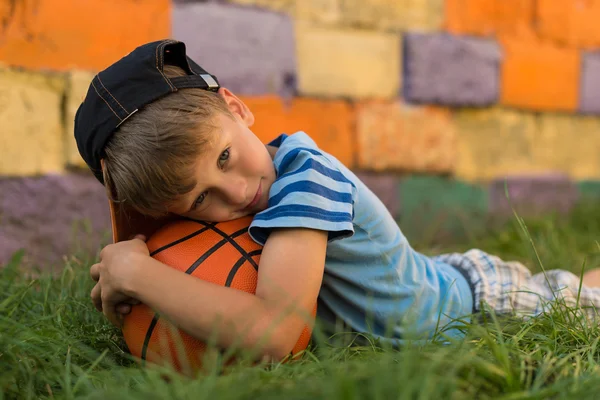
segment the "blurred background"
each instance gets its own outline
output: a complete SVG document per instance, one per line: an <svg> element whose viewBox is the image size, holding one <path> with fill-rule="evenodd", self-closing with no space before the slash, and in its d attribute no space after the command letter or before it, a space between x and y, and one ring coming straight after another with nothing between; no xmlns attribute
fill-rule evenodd
<svg viewBox="0 0 600 400"><path fill-rule="evenodd" d="M380 196L409 238L451 239L475 234L496 221L512 217L512 207L522 215L564 214L583 201L597 202L600 198L600 52L600 0L237 0L225 1L153 0L0 0L0 265L18 249L25 248L29 262L49 266L75 251L96 251L111 240L108 207L103 187L91 176L79 156L73 137L73 118L94 74L145 42L168 38L185 41L190 57L219 78L221 84L240 96L257 116L254 131L265 143L283 132L304 131L355 172Z"/></svg>

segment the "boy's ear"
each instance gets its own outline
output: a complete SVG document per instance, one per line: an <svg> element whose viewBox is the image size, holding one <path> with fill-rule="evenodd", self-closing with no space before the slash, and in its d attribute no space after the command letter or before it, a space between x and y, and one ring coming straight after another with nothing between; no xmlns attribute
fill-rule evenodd
<svg viewBox="0 0 600 400"><path fill-rule="evenodd" d="M245 103L229 90L225 88L221 87L218 92L223 98L227 104L231 112L249 127L254 124L254 115Z"/></svg>

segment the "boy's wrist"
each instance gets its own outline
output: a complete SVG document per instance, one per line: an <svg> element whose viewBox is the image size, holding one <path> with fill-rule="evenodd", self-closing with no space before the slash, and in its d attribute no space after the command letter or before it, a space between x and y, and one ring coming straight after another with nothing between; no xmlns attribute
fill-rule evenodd
<svg viewBox="0 0 600 400"><path fill-rule="evenodd" d="M128 296L137 299L140 291L139 288L140 283L142 283L144 275L144 271L151 267L152 264L158 261L148 255L137 253L131 254L129 273L124 280L123 285L123 292Z"/></svg>

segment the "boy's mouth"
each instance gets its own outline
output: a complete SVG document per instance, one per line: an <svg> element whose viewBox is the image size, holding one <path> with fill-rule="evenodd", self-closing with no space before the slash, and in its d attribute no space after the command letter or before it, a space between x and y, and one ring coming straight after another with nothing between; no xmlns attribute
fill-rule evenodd
<svg viewBox="0 0 600 400"><path fill-rule="evenodd" d="M262 186L261 182L259 182L259 186L255 195L253 199L243 210L244 211L248 211L258 203L261 197L262 193Z"/></svg>

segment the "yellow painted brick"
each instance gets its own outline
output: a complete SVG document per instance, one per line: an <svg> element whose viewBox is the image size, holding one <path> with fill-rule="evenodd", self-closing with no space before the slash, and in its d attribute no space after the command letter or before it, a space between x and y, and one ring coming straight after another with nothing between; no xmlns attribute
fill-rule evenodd
<svg viewBox="0 0 600 400"><path fill-rule="evenodd" d="M534 155L535 140L537 136L538 126L536 118L534 114L494 107L494 108L474 110L462 110L455 113L454 118L456 125L458 144L458 151L456 169L456 174L459 178L469 181L485 181L495 178L500 178L512 174L541 172L546 169L535 162Z"/></svg>
<svg viewBox="0 0 600 400"><path fill-rule="evenodd" d="M562 114L542 114L539 119L540 127L534 150L534 156L537 163L550 169L563 172L578 180L592 179L596 180L600 179L600 118L594 117L573 116Z"/></svg>
<svg viewBox="0 0 600 400"><path fill-rule="evenodd" d="M340 0L340 8L343 24L347 26L355 26L374 29L405 31L409 30L426 32L437 31L442 28L444 20L444 0Z"/></svg>
<svg viewBox="0 0 600 400"><path fill-rule="evenodd" d="M74 137L74 121L75 115L79 106L86 96L90 83L95 75L95 73L78 70L73 70L69 72L68 81L66 112L66 127L65 143L66 149L66 161L67 165L79 167L86 167L86 163L80 156Z"/></svg>
<svg viewBox="0 0 600 400"><path fill-rule="evenodd" d="M433 107L415 107L395 101L391 102L371 101L362 103L357 106L356 125L359 168L379 171L390 170L397 170L417 172L445 173L453 171L456 157L456 137L449 110Z"/></svg>
<svg viewBox="0 0 600 400"><path fill-rule="evenodd" d="M300 93L305 95L337 97L344 96L359 98L378 97L390 98L398 95L400 81L400 35L357 30L314 27L299 22L296 26L296 43L298 63L298 85Z"/></svg>
<svg viewBox="0 0 600 400"><path fill-rule="evenodd" d="M326 24L339 24L342 18L340 7L340 0L297 0L294 12L294 18L298 20Z"/></svg>
<svg viewBox="0 0 600 400"><path fill-rule="evenodd" d="M341 19L340 6L340 0L230 0L231 3L236 3L242 5L255 6L262 7L269 10L285 13L298 20L306 21L329 24L334 24L339 23Z"/></svg>
<svg viewBox="0 0 600 400"><path fill-rule="evenodd" d="M338 26L382 30L404 31L408 30L425 32L438 31L442 29L444 21L445 9L444 0L301 0L230 0L230 2L245 5L263 7L270 10L286 13L299 21Z"/></svg>
<svg viewBox="0 0 600 400"><path fill-rule="evenodd" d="M61 102L65 87L64 75L50 75L39 73L18 71L0 66L0 124L2 131L0 138L0 148L2 152L0 159L0 175L15 176L29 176L33 175L60 172L64 170L64 153L63 128L61 118Z"/></svg>

